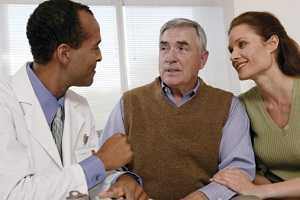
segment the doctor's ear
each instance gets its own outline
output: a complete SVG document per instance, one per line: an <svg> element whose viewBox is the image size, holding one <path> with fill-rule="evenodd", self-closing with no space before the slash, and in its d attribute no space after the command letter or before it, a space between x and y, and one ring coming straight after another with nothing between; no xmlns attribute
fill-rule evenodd
<svg viewBox="0 0 300 200"><path fill-rule="evenodd" d="M56 54L58 61L65 65L69 63L71 59L71 53L72 47L71 47L68 45L63 43L58 46L56 50Z"/></svg>

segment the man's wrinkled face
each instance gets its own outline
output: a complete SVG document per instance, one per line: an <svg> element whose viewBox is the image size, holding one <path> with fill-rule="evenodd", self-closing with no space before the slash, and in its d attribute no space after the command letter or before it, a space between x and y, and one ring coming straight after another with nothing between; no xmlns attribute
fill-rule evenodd
<svg viewBox="0 0 300 200"><path fill-rule="evenodd" d="M199 70L203 67L206 62L208 53L206 51L202 51L199 39L195 29L192 27L177 27L168 29L162 34L160 38L159 51L159 69L161 80L171 88L179 88L188 90L192 88L195 84L197 79Z"/></svg>

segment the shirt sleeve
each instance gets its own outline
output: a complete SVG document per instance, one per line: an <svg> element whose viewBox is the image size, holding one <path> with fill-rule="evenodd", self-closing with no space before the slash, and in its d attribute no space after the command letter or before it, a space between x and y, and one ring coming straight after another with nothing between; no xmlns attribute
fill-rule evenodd
<svg viewBox="0 0 300 200"><path fill-rule="evenodd" d="M103 162L98 158L95 156L93 155L89 157L80 162L79 164L83 169L85 176L88 188L89 189L93 188L94 186L103 181L106 176L106 173Z"/></svg>
<svg viewBox="0 0 300 200"><path fill-rule="evenodd" d="M100 146L102 146L106 140L112 136L117 133L125 133L125 131L123 119L123 101L121 98L112 111L104 128L100 138Z"/></svg>
<svg viewBox="0 0 300 200"><path fill-rule="evenodd" d="M123 112L124 110L123 99L120 99L119 101L114 108L111 113L106 124L102 134L101 133L100 142L100 146L102 146L106 140L112 136L117 133L125 133L124 122L123 118L124 118ZM125 168L121 169L120 168L118 175L116 176L112 179L112 183L114 183L117 179L120 176L125 174L131 176L140 184L142 185L142 181L141 177L136 174L129 171Z"/></svg>
<svg viewBox="0 0 300 200"><path fill-rule="evenodd" d="M219 154L220 162L218 166L219 170L227 168L238 168L245 171L251 178L253 180L255 176L255 160L249 130L249 121L248 117L244 108L237 97L233 97L230 110L229 116L227 121L222 131L222 135ZM223 200L227 200L236 194L235 192L218 183L213 182L209 184L198 190L202 192L210 199Z"/></svg>

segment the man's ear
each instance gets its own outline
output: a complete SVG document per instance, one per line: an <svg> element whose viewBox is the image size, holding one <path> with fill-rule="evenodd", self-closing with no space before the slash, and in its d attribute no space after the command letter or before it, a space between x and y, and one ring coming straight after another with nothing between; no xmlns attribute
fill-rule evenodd
<svg viewBox="0 0 300 200"><path fill-rule="evenodd" d="M270 53L275 52L278 48L279 43L279 39L277 35L273 34L275 35L273 35L265 42L266 46L270 52Z"/></svg>
<svg viewBox="0 0 300 200"><path fill-rule="evenodd" d="M72 48L68 45L63 43L58 46L56 50L56 54L58 61L65 65L69 63L71 59L71 52Z"/></svg>
<svg viewBox="0 0 300 200"><path fill-rule="evenodd" d="M206 51L201 51L199 66L199 70L204 68L204 67L206 63L208 58L209 52L205 50Z"/></svg>

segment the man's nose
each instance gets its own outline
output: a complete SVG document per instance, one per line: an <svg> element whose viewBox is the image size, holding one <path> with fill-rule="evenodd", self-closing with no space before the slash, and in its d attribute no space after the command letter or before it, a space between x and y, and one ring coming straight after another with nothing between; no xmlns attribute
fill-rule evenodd
<svg viewBox="0 0 300 200"><path fill-rule="evenodd" d="M173 63L177 61L177 54L175 49L173 48L171 48L166 54L165 61L169 63Z"/></svg>

